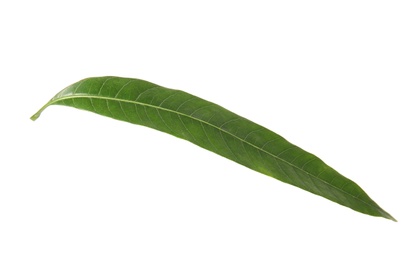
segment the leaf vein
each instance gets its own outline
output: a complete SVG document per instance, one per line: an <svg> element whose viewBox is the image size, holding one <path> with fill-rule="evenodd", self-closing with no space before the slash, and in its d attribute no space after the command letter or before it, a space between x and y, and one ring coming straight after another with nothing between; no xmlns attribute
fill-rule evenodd
<svg viewBox="0 0 416 260"><path fill-rule="evenodd" d="M131 80L128 81L128 82L121 87L117 93L116 92L115 98L119 97L118 96L124 88L125 87L133 81Z"/></svg>

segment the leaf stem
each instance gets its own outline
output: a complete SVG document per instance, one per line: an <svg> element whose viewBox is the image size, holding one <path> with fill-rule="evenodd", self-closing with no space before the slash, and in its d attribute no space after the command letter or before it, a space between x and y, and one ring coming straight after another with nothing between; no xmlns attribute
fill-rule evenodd
<svg viewBox="0 0 416 260"><path fill-rule="evenodd" d="M39 109L35 114L30 117L30 118L32 121L36 121L40 116L43 111L44 110L50 105L54 102L49 101L49 102Z"/></svg>

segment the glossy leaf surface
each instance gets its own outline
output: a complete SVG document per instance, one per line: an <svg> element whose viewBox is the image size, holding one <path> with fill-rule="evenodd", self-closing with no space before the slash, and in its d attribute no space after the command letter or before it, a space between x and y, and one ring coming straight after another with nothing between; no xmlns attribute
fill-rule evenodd
<svg viewBox="0 0 416 260"><path fill-rule="evenodd" d="M375 216L379 216L393 220L395 219L380 207L355 183L340 174L314 155L305 151L289 142L277 134L220 106L182 91L165 88L149 82L137 79L114 77L97 77L82 80L64 89L54 97L31 118L36 120L42 111L50 105L63 105L85 110L120 120L149 127L189 141L197 145L254 170L303 189L360 212Z"/></svg>

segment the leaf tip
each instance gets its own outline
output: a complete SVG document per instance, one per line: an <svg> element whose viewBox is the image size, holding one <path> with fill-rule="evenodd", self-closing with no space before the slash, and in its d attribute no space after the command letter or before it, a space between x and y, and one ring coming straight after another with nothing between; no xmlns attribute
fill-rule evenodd
<svg viewBox="0 0 416 260"><path fill-rule="evenodd" d="M381 213L380 211L381 215L380 216L393 221L396 222L398 222L394 217L387 212L382 209L381 208Z"/></svg>
<svg viewBox="0 0 416 260"><path fill-rule="evenodd" d="M386 218L395 222L398 222L394 217L387 213L387 214Z"/></svg>

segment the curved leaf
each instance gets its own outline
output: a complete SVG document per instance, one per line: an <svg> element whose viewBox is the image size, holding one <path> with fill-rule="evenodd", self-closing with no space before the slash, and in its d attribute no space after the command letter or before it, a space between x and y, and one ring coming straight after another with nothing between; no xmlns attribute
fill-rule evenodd
<svg viewBox="0 0 416 260"><path fill-rule="evenodd" d="M34 115L31 119L36 120L44 109L50 105L64 105L94 112L112 118L156 129L186 140L254 170L303 189L360 212L393 220L395 219L375 203L357 184L341 175L317 157L290 143L277 134L222 107L182 91L165 88L143 80L117 77L97 77L82 80L62 90Z"/></svg>

